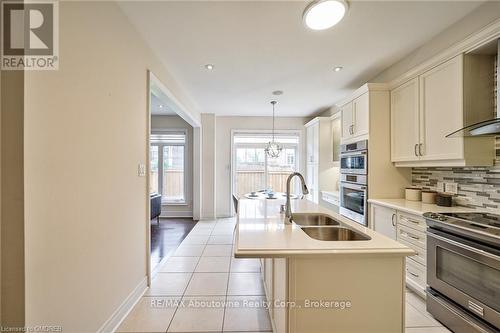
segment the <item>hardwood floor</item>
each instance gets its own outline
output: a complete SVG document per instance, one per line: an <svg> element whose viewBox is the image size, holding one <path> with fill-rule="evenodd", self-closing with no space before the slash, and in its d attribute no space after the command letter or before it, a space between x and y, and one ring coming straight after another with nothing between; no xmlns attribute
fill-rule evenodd
<svg viewBox="0 0 500 333"><path fill-rule="evenodd" d="M182 242L187 235L196 224L198 222L188 218L160 218L160 223L158 224L156 219L151 220L151 266L153 269L160 263L162 259L173 254L177 248Z"/></svg>

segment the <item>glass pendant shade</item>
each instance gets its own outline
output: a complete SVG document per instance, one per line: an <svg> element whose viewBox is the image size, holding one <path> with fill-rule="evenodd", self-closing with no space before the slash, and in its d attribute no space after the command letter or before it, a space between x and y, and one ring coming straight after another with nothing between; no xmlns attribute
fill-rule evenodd
<svg viewBox="0 0 500 333"><path fill-rule="evenodd" d="M265 150L266 155L271 158L275 158L279 157L282 151L282 147L276 142L275 141L275 107L276 101L271 101L271 102L273 109L273 121L272 136L272 140L266 145Z"/></svg>

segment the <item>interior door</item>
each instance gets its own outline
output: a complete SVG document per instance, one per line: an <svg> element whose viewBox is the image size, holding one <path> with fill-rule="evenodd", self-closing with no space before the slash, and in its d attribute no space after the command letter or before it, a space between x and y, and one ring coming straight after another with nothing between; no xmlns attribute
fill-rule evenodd
<svg viewBox="0 0 500 333"><path fill-rule="evenodd" d="M353 105L351 102L346 104L342 107L341 113L342 123L342 139L347 139L351 137L352 136L351 132L354 119L353 118Z"/></svg>
<svg viewBox="0 0 500 333"><path fill-rule="evenodd" d="M463 126L463 56L460 55L436 67L421 75L420 80L420 102L421 110L420 114L422 127L420 137L423 138L421 150L422 155L421 160L433 160L464 159L463 137L451 138L445 138L446 135Z"/></svg>
<svg viewBox="0 0 500 333"><path fill-rule="evenodd" d="M393 162L402 161L414 161L419 159L418 151L419 135L419 82L417 77L400 86L391 91L391 153Z"/></svg>

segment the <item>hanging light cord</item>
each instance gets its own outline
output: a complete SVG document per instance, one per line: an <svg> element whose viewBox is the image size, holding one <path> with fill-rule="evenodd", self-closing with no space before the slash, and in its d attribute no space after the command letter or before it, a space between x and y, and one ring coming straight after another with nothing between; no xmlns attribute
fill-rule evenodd
<svg viewBox="0 0 500 333"><path fill-rule="evenodd" d="M272 128L272 141L274 144L275 140L275 104L278 102L274 101L271 101L272 106L273 110Z"/></svg>

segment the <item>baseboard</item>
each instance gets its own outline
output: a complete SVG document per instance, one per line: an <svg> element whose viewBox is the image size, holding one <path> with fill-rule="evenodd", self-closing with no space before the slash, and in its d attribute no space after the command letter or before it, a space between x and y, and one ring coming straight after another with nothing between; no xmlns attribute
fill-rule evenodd
<svg viewBox="0 0 500 333"><path fill-rule="evenodd" d="M110 333L115 331L126 317L141 298L145 292L147 288L147 277L144 277L143 279L134 289L127 297L123 302L115 311L111 316L101 327L97 332L100 333Z"/></svg>
<svg viewBox="0 0 500 333"><path fill-rule="evenodd" d="M185 212L181 211L163 212L163 210L159 218L191 218L193 217L193 213L191 211L187 211Z"/></svg>

